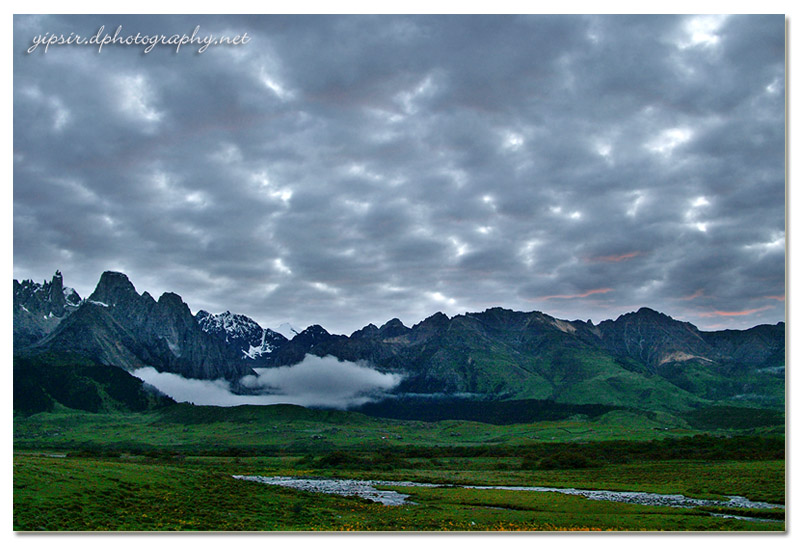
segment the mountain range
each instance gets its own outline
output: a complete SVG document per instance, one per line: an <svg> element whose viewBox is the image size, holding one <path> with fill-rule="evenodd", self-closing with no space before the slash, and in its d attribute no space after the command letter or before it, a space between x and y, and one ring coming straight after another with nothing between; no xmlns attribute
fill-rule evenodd
<svg viewBox="0 0 800 545"><path fill-rule="evenodd" d="M224 379L234 383L258 369L299 364L308 354L364 363L380 371L398 373L405 377L394 393L409 396L444 395L470 395L488 399L530 399L572 404L598 404L680 412L712 402L783 408L785 401L785 324L762 325L746 330L705 331L647 307L594 325L592 321L562 320L540 312L523 312L497 308L450 317L438 312L410 328L396 318L378 327L372 323L348 336L331 334L319 325L313 325L288 338L245 316L228 312L214 314L201 310L194 315L178 294L164 293L156 300L147 292L139 294L124 273L105 271L92 294L84 299L65 285L58 271L49 282L14 281L14 354L77 354L102 364L133 371L144 366L194 379Z"/></svg>

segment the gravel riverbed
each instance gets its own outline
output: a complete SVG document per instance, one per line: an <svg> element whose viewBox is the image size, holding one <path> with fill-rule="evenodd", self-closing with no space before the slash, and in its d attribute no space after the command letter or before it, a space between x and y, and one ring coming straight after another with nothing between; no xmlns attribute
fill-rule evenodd
<svg viewBox="0 0 800 545"><path fill-rule="evenodd" d="M742 496L730 496L725 500L712 500L692 498L677 494L659 494L643 492L596 490L569 488L509 486L452 485L397 481L308 478L299 478L279 476L274 477L234 475L233 478L287 487L304 491L351 496L357 496L387 505L404 505L409 495L390 490L381 490L376 487L454 487L516 491L553 492L572 495L579 495L591 500L611 501L653 506L678 507L718 507L764 509L783 508L783 505L752 501Z"/></svg>

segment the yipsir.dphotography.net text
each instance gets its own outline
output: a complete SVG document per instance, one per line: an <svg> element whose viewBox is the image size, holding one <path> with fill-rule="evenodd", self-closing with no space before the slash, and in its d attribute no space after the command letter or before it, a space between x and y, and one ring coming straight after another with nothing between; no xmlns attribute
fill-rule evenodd
<svg viewBox="0 0 800 545"><path fill-rule="evenodd" d="M150 35L140 33L122 35L123 25L117 26L113 34L106 32L103 24L94 35L88 37L72 32L68 35L64 34L46 33L32 37L31 46L26 50L29 55L38 49L46 53L50 47L67 45L90 46L96 47L99 54L105 46L141 46L145 54L149 53L157 46L165 46L174 47L177 54L183 46L198 46L197 53L203 54L210 46L223 45L239 46L247 44L251 38L246 32L233 36L215 36L211 34L199 36L200 26L196 26L191 34L156 34Z"/></svg>

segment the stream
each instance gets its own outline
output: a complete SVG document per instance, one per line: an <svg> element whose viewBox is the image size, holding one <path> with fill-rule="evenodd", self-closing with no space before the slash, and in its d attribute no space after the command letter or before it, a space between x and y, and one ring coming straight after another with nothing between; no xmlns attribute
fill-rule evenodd
<svg viewBox="0 0 800 545"><path fill-rule="evenodd" d="M311 492L360 497L391 506L406 505L408 495L391 490L380 490L376 487L457 487L473 489L548 492L582 496L590 500L612 501L642 505L686 508L711 506L716 507L765 509L784 508L783 505L752 501L742 496L728 496L728 500L712 500L692 498L677 494L661 494L642 492L636 492L526 486L447 485L406 481L360 480L343 479L301 478L277 476L273 477L233 475L233 478L286 487ZM713 514L717 516L747 520L758 520L778 522L770 519L758 519L733 515Z"/></svg>

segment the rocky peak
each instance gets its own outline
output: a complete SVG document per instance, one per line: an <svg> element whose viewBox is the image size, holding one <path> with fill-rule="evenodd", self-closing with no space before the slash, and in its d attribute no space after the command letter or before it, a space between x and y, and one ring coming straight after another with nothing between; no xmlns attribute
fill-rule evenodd
<svg viewBox="0 0 800 545"><path fill-rule="evenodd" d="M287 339L278 333L268 329L264 329L256 322L247 316L226 311L218 314L212 314L204 310L199 310L194 318L204 332L219 339L235 353L239 358L256 360L270 353L287 342Z"/></svg>
<svg viewBox="0 0 800 545"><path fill-rule="evenodd" d="M427 340L446 331L449 327L450 323L450 319L442 312L437 312L412 327L411 332L410 341L415 342Z"/></svg>
<svg viewBox="0 0 800 545"><path fill-rule="evenodd" d="M301 332L297 337L318 338L323 338L331 335L321 326L316 324L308 327Z"/></svg>
<svg viewBox="0 0 800 545"><path fill-rule="evenodd" d="M182 299L179 295L171 292L165 292L159 298L157 304L157 315L162 322L166 324L171 323L176 325L180 324L180 329L191 329L197 327L193 316L189 307Z"/></svg>
<svg viewBox="0 0 800 545"><path fill-rule="evenodd" d="M381 338L392 338L402 336L412 331L404 325L398 318L393 318L379 328L379 334Z"/></svg>
<svg viewBox="0 0 800 545"><path fill-rule="evenodd" d="M329 338L330 334L321 326L315 324L305 329L293 338L292 341L295 346L302 346L308 349Z"/></svg>
<svg viewBox="0 0 800 545"><path fill-rule="evenodd" d="M634 313L632 315L640 319L651 319L656 320L673 319L667 315L657 311L648 307L642 307Z"/></svg>
<svg viewBox="0 0 800 545"><path fill-rule="evenodd" d="M531 327L538 327L538 323L544 315L538 312L525 313L507 309L500 307L493 307L479 313L466 313L463 317L478 320L485 327L501 329L519 329L526 326ZM463 323L463 319L458 321ZM460 316L453 319L460 318Z"/></svg>
<svg viewBox="0 0 800 545"><path fill-rule="evenodd" d="M131 299L139 297L135 288L126 275L120 272L109 271L105 271L102 275L93 293L89 296L88 300L104 303L111 306L131 301Z"/></svg>
<svg viewBox="0 0 800 545"><path fill-rule="evenodd" d="M63 316L65 312L66 300L64 293L63 278L59 270L57 270L53 277L49 287L49 301L54 309L52 313L56 316Z"/></svg>
<svg viewBox="0 0 800 545"><path fill-rule="evenodd" d="M706 356L711 354L711 348L702 337L697 327L690 323L678 321L667 315L643 306L638 311L622 315L615 320L604 320L597 327L601 334L603 346L615 354L634 358L651 365L657 365L680 353L684 359L688 355L699 355Z"/></svg>
<svg viewBox="0 0 800 545"><path fill-rule="evenodd" d="M181 308L185 307L188 308L188 305L185 304L182 299L179 295L172 292L165 292L160 296L158 300L158 304L170 307Z"/></svg>
<svg viewBox="0 0 800 545"><path fill-rule="evenodd" d="M647 307L641 307L639 310L621 315L615 322L622 323L630 323L634 322L639 323L660 323L664 324L669 323L681 323L667 315ZM606 320L606 322L611 322L611 320Z"/></svg>
<svg viewBox="0 0 800 545"><path fill-rule="evenodd" d="M446 327L450 320L443 312L437 312L430 316L421 322L415 325L412 329L423 328L437 328Z"/></svg>
<svg viewBox="0 0 800 545"><path fill-rule="evenodd" d="M56 271L51 281L44 281L42 285L31 280L14 281L14 292L13 296L14 312L14 341L16 346L24 346L37 341L53 330L62 319L74 311L81 304L81 299L75 290L63 285L63 278L60 271Z"/></svg>
<svg viewBox="0 0 800 545"><path fill-rule="evenodd" d="M376 337L379 331L379 330L374 324L370 323L370 324L366 326L361 329L354 332L350 337L352 339L370 339Z"/></svg>
<svg viewBox="0 0 800 545"><path fill-rule="evenodd" d="M200 310L195 316L195 320L199 323L204 331L214 334L218 334L225 338L228 343L236 339L248 339L254 342L256 340L260 341L266 331L274 335L280 335L267 329L263 329L256 321L245 315L237 314L227 311L217 314L212 314L204 310Z"/></svg>

